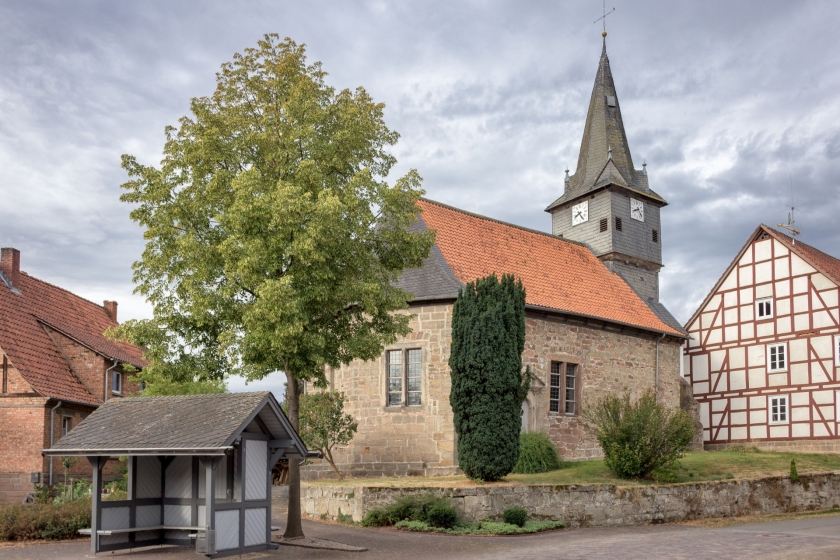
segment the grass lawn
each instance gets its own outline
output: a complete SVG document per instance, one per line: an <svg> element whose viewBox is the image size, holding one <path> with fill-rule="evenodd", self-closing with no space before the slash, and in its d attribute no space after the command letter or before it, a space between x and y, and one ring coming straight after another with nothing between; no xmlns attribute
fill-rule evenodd
<svg viewBox="0 0 840 560"><path fill-rule="evenodd" d="M840 454L814 454L758 452L751 448L745 450L735 450L687 453L682 460L678 482L692 482L788 475L791 458L795 458L799 475L840 471ZM613 484L624 486L657 484L653 481L616 479L604 464L603 459L565 463L563 469L547 473L522 475L511 474L501 481L493 483L477 483L463 476L433 477L367 478L306 482L307 485L381 486L420 487L459 487L493 485Z"/></svg>

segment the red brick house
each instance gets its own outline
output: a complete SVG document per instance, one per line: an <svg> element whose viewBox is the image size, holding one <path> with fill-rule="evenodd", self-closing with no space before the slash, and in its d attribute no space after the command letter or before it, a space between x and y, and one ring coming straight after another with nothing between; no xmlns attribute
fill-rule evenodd
<svg viewBox="0 0 840 560"><path fill-rule="evenodd" d="M35 483L50 484L64 480L60 462L42 457L41 450L49 447L105 401L112 398L137 394L139 386L123 369L123 363L142 368L145 362L138 347L108 340L103 334L106 329L117 325L117 301L107 301L101 306L20 271L20 251L3 247L0 259L0 502L18 502L30 494ZM90 475L88 461L77 461L71 471L75 476Z"/></svg>

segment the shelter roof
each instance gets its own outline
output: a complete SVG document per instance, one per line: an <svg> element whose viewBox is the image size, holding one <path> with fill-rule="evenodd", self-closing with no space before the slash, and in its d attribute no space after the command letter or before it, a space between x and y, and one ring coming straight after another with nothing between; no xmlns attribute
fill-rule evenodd
<svg viewBox="0 0 840 560"><path fill-rule="evenodd" d="M44 327L50 327L81 343L100 355L139 367L147 365L139 348L133 345L109 340L103 334L107 329L118 325L106 312L103 307L21 271L13 290L4 282L0 280L0 349L29 385L42 396L95 405L102 401L90 393L75 375Z"/></svg>
<svg viewBox="0 0 840 560"><path fill-rule="evenodd" d="M424 268L405 272L398 285L414 293L418 300L438 298L456 298L459 288L467 283L490 274L512 274L521 280L526 290L526 305L530 307L603 320L621 325L683 337L682 330L666 324L618 275L613 273L584 245L542 232L516 226L460 210L431 200L421 199L418 203L422 211L420 218L424 227L436 231L435 247Z"/></svg>
<svg viewBox="0 0 840 560"><path fill-rule="evenodd" d="M251 392L151 397L134 397L109 400L62 438L50 449L43 451L47 455L195 455L223 453L243 431L261 433L260 423L268 430L272 439L292 440L292 445L305 457L308 451L270 392Z"/></svg>

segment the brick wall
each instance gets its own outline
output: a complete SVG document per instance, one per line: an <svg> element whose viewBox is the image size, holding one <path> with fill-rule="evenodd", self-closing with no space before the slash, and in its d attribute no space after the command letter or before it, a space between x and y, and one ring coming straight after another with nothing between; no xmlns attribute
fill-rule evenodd
<svg viewBox="0 0 840 560"><path fill-rule="evenodd" d="M62 355L68 362L73 372L85 386L97 399L102 400L104 395L104 377L106 369L111 366L112 362L106 364L105 358L68 337L50 328L46 328L48 333L59 349Z"/></svg>
<svg viewBox="0 0 840 560"><path fill-rule="evenodd" d="M345 410L359 422L359 430L350 445L335 452L334 457L342 469L353 475L432 474L451 474L458 465L452 414L449 404L450 376L448 364L451 341L451 305L412 306L411 335L386 349L421 349L423 359L423 390L421 406L386 407L387 369L385 355L370 362L355 361L339 369L326 371L330 386L346 395ZM635 398L655 385L656 343L652 336L614 332L565 320L529 314L526 320L526 341L522 365L530 365L535 378L528 398L530 429L548 433L564 459L582 459L602 456L597 443L583 428L576 418L549 412L549 377L551 360L579 363L583 406L605 396L629 390ZM660 375L659 398L670 407L677 408L680 402L679 375L680 346L678 341L666 339L660 345ZM332 476L324 466L313 466L303 477L318 478Z"/></svg>

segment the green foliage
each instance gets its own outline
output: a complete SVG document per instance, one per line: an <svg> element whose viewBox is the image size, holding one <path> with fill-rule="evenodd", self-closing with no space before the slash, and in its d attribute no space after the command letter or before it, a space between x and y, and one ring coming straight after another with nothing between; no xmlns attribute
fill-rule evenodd
<svg viewBox="0 0 840 560"><path fill-rule="evenodd" d="M495 481L510 473L517 463L521 425L521 390L523 383L521 354L524 348L525 323L524 318L525 291L521 282L506 274L499 281L495 274L467 284L460 292L453 308L451 352L449 362L452 380L450 398L458 441L459 466L467 476L476 480Z"/></svg>
<svg viewBox="0 0 840 560"><path fill-rule="evenodd" d="M51 501L52 497L52 491L48 485L35 484L34 487L35 492L34 493L35 503L47 503Z"/></svg>
<svg viewBox="0 0 840 560"><path fill-rule="evenodd" d="M507 523L483 521L478 523L472 523L458 524L450 528L435 527L424 521L401 521L394 526L398 529L419 532L435 532L456 535L505 535L535 533L564 527L564 523L557 521L528 521L521 527Z"/></svg>
<svg viewBox="0 0 840 560"><path fill-rule="evenodd" d="M422 496L404 496L386 507L369 510L361 522L362 526L369 527L387 526L394 525L402 521L420 521L426 523L434 523L430 517L430 512L435 511L436 519L445 521L448 517L450 509L453 514L455 511L446 499L430 494ZM457 522L457 513L455 513L455 519L452 523Z"/></svg>
<svg viewBox="0 0 840 560"><path fill-rule="evenodd" d="M517 508L508 508L503 511L503 519L505 523L515 525L519 527L524 527L527 520L527 512L525 509L516 507Z"/></svg>
<svg viewBox="0 0 840 560"><path fill-rule="evenodd" d="M145 387L139 396L160 396L206 394L215 394L228 392L225 380L221 378L211 378L198 374L191 376L185 375L177 379L166 376L166 372L156 368L148 368L141 370L136 370L135 377L139 380L145 382Z"/></svg>
<svg viewBox="0 0 840 560"><path fill-rule="evenodd" d="M790 479L792 483L799 483L799 476L797 470L795 458L791 458L790 465Z"/></svg>
<svg viewBox="0 0 840 560"><path fill-rule="evenodd" d="M87 498L63 503L39 503L27 505L12 505L0 506L0 540L66 539L76 537L79 529L91 527L91 500Z"/></svg>
<svg viewBox="0 0 840 560"><path fill-rule="evenodd" d="M344 395L338 392L330 391L328 392L313 393L300 395L300 434L307 446L312 449L321 451L340 479L344 478L333 460L332 451L336 445L348 445L358 429L358 424L351 415L344 413Z"/></svg>
<svg viewBox="0 0 840 560"><path fill-rule="evenodd" d="M548 472L562 468L563 466L558 456L556 449L546 434L537 432L520 434L520 449L518 461L512 472L518 474L528 474Z"/></svg>
<svg viewBox="0 0 840 560"><path fill-rule="evenodd" d="M673 469L673 465L689 447L694 433L693 423L685 411L668 409L656 401L654 393L650 390L635 402L631 402L629 392L621 396L609 395L583 412L584 423L594 431L605 456L604 461L618 478L647 478L657 469L667 477L667 469L663 471L663 466Z"/></svg>
<svg viewBox="0 0 840 560"><path fill-rule="evenodd" d="M91 483L85 479L71 481L71 484L67 485L61 483L54 485L53 490L56 495L53 501L54 505L82 499L89 499L91 492Z"/></svg>
<svg viewBox="0 0 840 560"><path fill-rule="evenodd" d="M160 376L176 382L218 380L235 373L253 381L277 370L324 384L323 364L337 367L356 358L371 359L379 355L384 345L409 332L409 315L390 313L406 307L411 295L393 286L403 269L421 266L433 242L432 232L410 232L408 226L417 220L420 176L413 170L390 186L384 179L397 160L387 151L399 137L384 124L382 103L375 103L363 88L338 92L326 85L320 63L307 65L304 46L270 35L221 66L213 95L191 99L191 116L180 118L180 127L167 127L162 167L145 166L128 154L121 161L130 178L120 199L134 206L130 217L143 228L146 245L141 260L134 264L136 289L153 305L153 320L128 321L110 334L144 347L149 379ZM297 424L295 401L291 414Z"/></svg>
<svg viewBox="0 0 840 560"><path fill-rule="evenodd" d="M439 505L435 505L429 509L426 516L429 524L435 527L447 528L451 528L458 522L458 514L454 507L448 504L443 504Z"/></svg>

